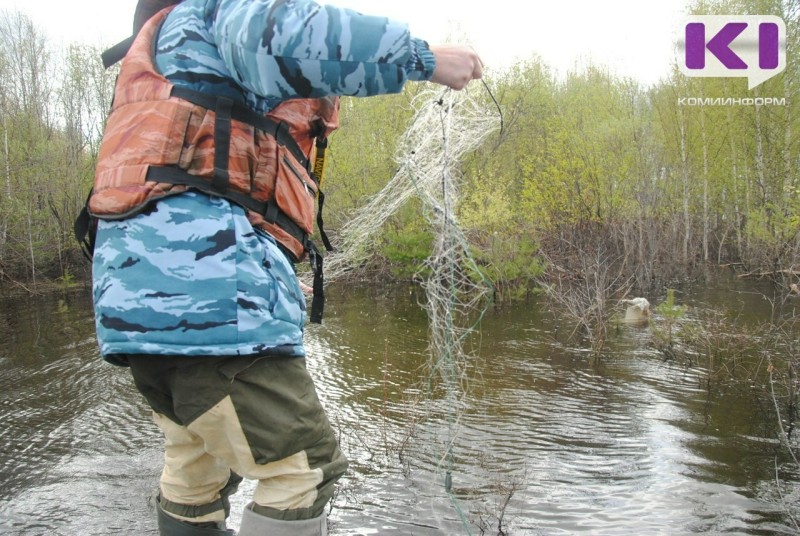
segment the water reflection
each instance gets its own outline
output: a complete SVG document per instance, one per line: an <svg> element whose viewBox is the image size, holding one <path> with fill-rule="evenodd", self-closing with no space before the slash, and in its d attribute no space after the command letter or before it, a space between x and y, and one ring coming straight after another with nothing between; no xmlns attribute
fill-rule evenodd
<svg viewBox="0 0 800 536"><path fill-rule="evenodd" d="M592 360L557 333L557 321L535 302L494 310L486 317L469 370L469 382L457 423L447 394L429 387L424 374L427 357L427 325L418 290L397 287L384 289L331 289L325 325L308 327L309 368L353 466L339 488L331 516L332 534L468 534L496 534L499 518L509 535L738 533L743 534L795 534L781 502L797 497L798 468L779 459L783 487L775 486L773 460L779 449L760 438L747 397L706 389L703 370L666 363L647 345L647 328L625 326L614 336L612 352L602 362ZM141 399L132 386L127 371L101 363L97 355L89 298L82 292L37 301L5 300L0 309L0 527L2 534L156 534L151 498L160 472L160 438ZM738 292L728 301L713 293L696 297L702 307L761 309ZM253 486L246 484L234 498L234 526ZM451 468L453 496L444 492L445 469Z"/></svg>
<svg viewBox="0 0 800 536"><path fill-rule="evenodd" d="M3 301L0 328L0 423L0 469L3 475L0 490L0 532L11 534L145 534L153 528L151 516L142 498L152 491L153 480L160 470L159 440L147 420L147 415L125 372L99 362L90 305L85 294L74 293L36 302L19 298Z"/></svg>

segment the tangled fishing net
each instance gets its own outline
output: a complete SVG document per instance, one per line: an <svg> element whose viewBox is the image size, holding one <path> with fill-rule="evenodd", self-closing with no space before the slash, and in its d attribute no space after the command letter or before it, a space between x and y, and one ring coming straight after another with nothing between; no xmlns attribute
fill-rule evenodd
<svg viewBox="0 0 800 536"><path fill-rule="evenodd" d="M440 464L446 470L445 487L450 497L452 452L465 389L465 370L468 357L464 347L465 340L474 330L490 303L492 288L471 256L468 240L458 222L456 210L459 202L462 177L458 166L465 155L479 147L488 137L500 128L501 118L497 111L466 91L459 92L432 87L415 96L412 105L416 111L410 126L399 141L395 156L399 169L386 186L365 205L359 209L337 235L333 251L325 259L325 279L331 281L365 262L376 249L379 232L384 222L414 196L420 199L429 228L434 238L433 251L424 264L426 305L429 322L429 383L438 385L444 395L439 407L449 422L445 451Z"/></svg>
<svg viewBox="0 0 800 536"><path fill-rule="evenodd" d="M416 112L408 129L399 141L395 156L399 168L392 179L342 227L334 241L335 251L328 254L325 260L325 277L330 282L366 261L375 250L381 225L414 195L421 200L424 214L434 238L433 252L425 262L423 273L427 274L423 285L426 292L429 323L432 370L439 372L444 382L460 382L464 353L462 343L475 325L476 311L481 312L487 305L491 287L472 257L467 239L457 220L456 210L460 197L461 175L459 165L463 156L479 147L500 125L500 118L496 110L479 101L466 91L441 90L434 87L423 91L413 99L412 105Z"/></svg>

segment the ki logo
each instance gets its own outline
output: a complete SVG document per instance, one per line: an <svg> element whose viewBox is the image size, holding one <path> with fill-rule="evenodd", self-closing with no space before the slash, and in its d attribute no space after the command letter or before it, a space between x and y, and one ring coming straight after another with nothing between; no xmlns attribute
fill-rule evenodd
<svg viewBox="0 0 800 536"><path fill-rule="evenodd" d="M749 90L783 71L786 65L786 29L784 21L779 17L766 15L744 16L693 16L686 20L683 26L682 40L678 44L683 56L680 66L682 74L692 77L747 77Z"/></svg>

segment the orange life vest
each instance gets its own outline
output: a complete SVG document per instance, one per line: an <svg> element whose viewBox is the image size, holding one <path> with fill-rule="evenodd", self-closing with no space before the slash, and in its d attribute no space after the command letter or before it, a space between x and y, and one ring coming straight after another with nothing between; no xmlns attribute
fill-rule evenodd
<svg viewBox="0 0 800 536"><path fill-rule="evenodd" d="M123 61L98 158L93 192L88 203L89 214L101 219L121 219L137 214L149 203L166 196L178 194L192 188L229 199L245 207L251 223L267 231L299 262L312 247L308 237L312 232L318 186L310 165L314 151L338 125L339 98L288 99L263 116L229 99L176 87L156 70L153 52L159 28L171 7L161 11L143 26Z"/></svg>

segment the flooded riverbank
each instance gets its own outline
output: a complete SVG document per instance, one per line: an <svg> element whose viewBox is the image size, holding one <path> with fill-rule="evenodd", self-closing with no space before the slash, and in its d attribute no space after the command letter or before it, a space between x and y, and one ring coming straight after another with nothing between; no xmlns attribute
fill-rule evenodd
<svg viewBox="0 0 800 536"><path fill-rule="evenodd" d="M439 391L425 392L424 364L427 358L427 322L418 289L401 286L385 288L331 288L325 324L308 326L309 366L351 465L331 508L331 534L497 534L500 527L510 535L612 534L797 534L792 517L800 514L800 470L771 435L770 410L753 402L770 398L746 395L741 387L709 386L707 368L666 359L651 344L652 327L617 325L601 360L580 348L543 302L535 300L493 309L482 322L458 421L454 422ZM105 364L98 356L88 293L78 291L39 299L4 299L0 305L0 533L12 535L55 534L157 534L151 502L161 465L160 437L126 370ZM774 311L765 291L748 283L727 281L678 296L690 321L712 310L748 325L769 319ZM246 483L234 498L234 510L246 504L252 485ZM450 495L444 485L448 469L453 483ZM240 515L235 511L230 523L236 527Z"/></svg>

